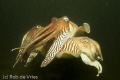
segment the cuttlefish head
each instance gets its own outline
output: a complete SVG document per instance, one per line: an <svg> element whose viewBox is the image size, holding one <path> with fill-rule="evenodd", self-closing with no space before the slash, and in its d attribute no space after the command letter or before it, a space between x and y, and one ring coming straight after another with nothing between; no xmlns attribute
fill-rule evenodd
<svg viewBox="0 0 120 80"><path fill-rule="evenodd" d="M99 60L103 60L102 53L101 52L100 45L94 40L87 37L81 37L79 38L80 44L79 43L80 47L79 45L81 52L85 53L85 54L91 58L91 60L97 60L95 59ZM90 55L90 53L91 53L91 54Z"/></svg>
<svg viewBox="0 0 120 80"><path fill-rule="evenodd" d="M102 60L103 62L103 59L101 51L100 46L96 41L91 39L87 37L80 37L79 40L79 48L81 53L80 54L81 57L83 62L88 65L96 67L98 70L98 74L97 75L98 77L100 73L101 75L102 71L102 67L100 63L99 64L98 60Z"/></svg>

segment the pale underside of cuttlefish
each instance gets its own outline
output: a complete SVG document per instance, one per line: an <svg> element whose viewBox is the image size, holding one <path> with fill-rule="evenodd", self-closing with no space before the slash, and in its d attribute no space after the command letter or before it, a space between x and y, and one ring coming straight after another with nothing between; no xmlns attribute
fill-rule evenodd
<svg viewBox="0 0 120 80"><path fill-rule="evenodd" d="M58 18L60 19L54 17L49 25L45 27L43 27L39 25L36 26L29 30L23 37L21 47L19 48L12 49L12 51L18 49L20 49L18 54L16 58L16 62L13 67L19 62L17 61L24 61L25 57L28 56L29 56L28 61L27 59L27 63L31 62L31 60L35 57L36 57L39 52L38 52L42 46L44 46L48 41L49 43L49 41L54 39L53 45L52 45L49 52L48 51L49 58L51 60L46 60L46 58L43 62L43 65L41 66L46 66L48 64L52 61L56 54L61 48L67 40L68 39L74 36L76 34L74 33L79 33L79 31L87 32L88 33L90 32L90 28L88 24L86 23L83 24L83 26L79 27L68 19L69 18L65 16L61 18ZM51 50L52 52L53 47L54 45L54 49L56 49L56 51L49 53ZM56 43L60 43L61 41L63 42L59 45L56 45Z"/></svg>
<svg viewBox="0 0 120 80"><path fill-rule="evenodd" d="M95 66L93 67L97 68L98 72L97 76L99 76L100 73L102 73L102 67L100 63L99 64L98 60L102 60L103 61L102 53L101 52L100 45L94 40L87 37L72 37L74 38L69 38L64 44L61 48L59 52L55 55L55 57L60 58L65 56L66 54L71 55L77 58L80 57L81 57L82 61L86 64L91 66ZM44 50L44 48L43 48L41 48L41 50L41 52L45 52L43 51L42 50ZM49 57L46 56L46 58L50 59L49 58Z"/></svg>

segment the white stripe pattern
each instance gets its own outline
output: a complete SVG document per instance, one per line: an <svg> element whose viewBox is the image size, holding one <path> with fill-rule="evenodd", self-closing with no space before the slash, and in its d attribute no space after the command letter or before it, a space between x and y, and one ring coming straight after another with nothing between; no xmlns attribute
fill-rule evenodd
<svg viewBox="0 0 120 80"><path fill-rule="evenodd" d="M62 51L67 51L75 53L77 53L79 49L78 50L78 45L75 43L77 43L74 39L70 38L70 40L69 38L63 46L61 50Z"/></svg>
<svg viewBox="0 0 120 80"><path fill-rule="evenodd" d="M55 41L48 51L48 52L45 59L43 61L41 65L41 67L44 67L52 61L55 56L60 50L64 44L69 38L69 32L66 31L68 30L63 29L59 34L61 35L57 36L57 40L55 40Z"/></svg>

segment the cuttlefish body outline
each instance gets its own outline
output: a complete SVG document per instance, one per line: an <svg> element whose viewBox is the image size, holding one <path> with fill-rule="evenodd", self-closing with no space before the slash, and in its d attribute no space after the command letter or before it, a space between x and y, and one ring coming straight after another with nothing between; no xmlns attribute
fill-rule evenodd
<svg viewBox="0 0 120 80"><path fill-rule="evenodd" d="M83 32L90 33L90 27L87 23L83 23L83 26L78 27L76 24L69 20L69 18L65 16L61 17L63 18L59 18L59 19L54 17L49 25L45 27L43 27L40 25L35 26L31 29L24 35L22 40L21 47L19 48L12 49L12 51L18 49L20 49L18 54L16 58L16 62L13 67L20 61L24 61L25 57L28 56L29 56L28 58L25 67L29 63L37 56L39 52L44 55L46 54L45 58L42 63L41 66L42 67L44 67L48 65L55 57L60 58L64 56L64 54L68 54L73 56L77 58L80 57L85 64L96 67L98 69L98 73L97 75L98 77L101 72L102 74L102 67L98 60L103 60L101 51L100 46L95 40L89 38L84 36L82 37L73 37L77 35L81 36L80 35L80 33ZM46 48L46 46L50 46L48 49L48 47ZM45 54L45 48L47 51Z"/></svg>

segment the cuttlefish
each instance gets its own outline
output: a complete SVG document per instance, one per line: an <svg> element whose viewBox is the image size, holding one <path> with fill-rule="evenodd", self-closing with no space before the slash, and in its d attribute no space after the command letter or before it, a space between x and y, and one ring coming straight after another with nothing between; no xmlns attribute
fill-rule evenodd
<svg viewBox="0 0 120 80"><path fill-rule="evenodd" d="M50 63L54 58L56 54L60 51L61 48L68 39L73 37L76 33L78 35L80 31L83 32L81 31L89 33L90 32L90 28L88 24L86 23L83 24L83 26L78 27L76 24L69 20L69 18L65 16L61 17L63 18L55 18L57 17L52 18L51 23L45 27L43 27L39 25L35 26L31 29L24 35L22 40L21 47L12 49L12 51L18 49L19 49L19 52L16 58L16 61L13 67L20 61L24 61L26 56L29 56L26 64L30 62L33 58L37 56L39 50L37 50L46 44L51 40L53 40L53 44L52 45L48 51L47 55L45 56L48 57L43 60L45 61L43 61L41 66L43 67Z"/></svg>
<svg viewBox="0 0 120 80"><path fill-rule="evenodd" d="M81 57L82 61L86 64L91 66L95 66L93 67L97 68L98 72L97 76L99 76L100 73L102 73L102 67L100 63L97 61L99 60L103 61L102 53L101 52L100 45L94 40L87 37L72 37L74 38L69 38L64 44L59 51L55 56L55 57L60 58L64 58L62 57L66 58L69 57L71 55L77 58ZM44 53L46 48L45 46L43 47L40 49L39 49L42 54L46 54ZM47 56L45 57L49 59L49 57ZM43 67L45 66L40 66ZM67 57L66 56L67 54Z"/></svg>

